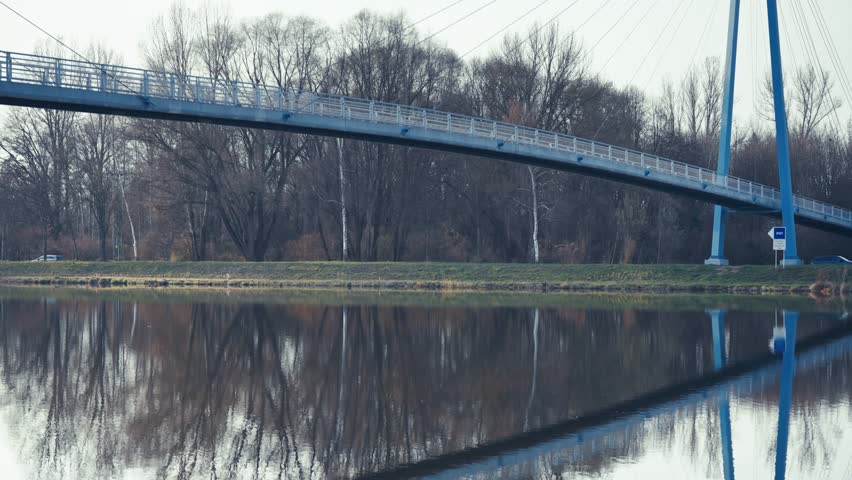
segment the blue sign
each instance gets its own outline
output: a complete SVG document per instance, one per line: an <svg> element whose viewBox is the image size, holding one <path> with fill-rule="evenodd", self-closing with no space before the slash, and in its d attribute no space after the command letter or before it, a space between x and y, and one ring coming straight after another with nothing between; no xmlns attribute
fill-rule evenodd
<svg viewBox="0 0 852 480"><path fill-rule="evenodd" d="M786 228L784 227L774 227L772 231L772 238L775 240L785 240L786 238Z"/></svg>

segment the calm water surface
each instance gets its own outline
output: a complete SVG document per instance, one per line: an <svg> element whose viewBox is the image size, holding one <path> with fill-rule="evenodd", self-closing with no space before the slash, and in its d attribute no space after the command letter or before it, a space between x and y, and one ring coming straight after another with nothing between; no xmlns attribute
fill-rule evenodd
<svg viewBox="0 0 852 480"><path fill-rule="evenodd" d="M824 302L808 299L522 295L459 297L428 295L313 294L309 293L164 295L52 290L0 289L0 465L3 479L184 478L512 478L535 479L580 478L852 478L852 320L843 301Z"/></svg>

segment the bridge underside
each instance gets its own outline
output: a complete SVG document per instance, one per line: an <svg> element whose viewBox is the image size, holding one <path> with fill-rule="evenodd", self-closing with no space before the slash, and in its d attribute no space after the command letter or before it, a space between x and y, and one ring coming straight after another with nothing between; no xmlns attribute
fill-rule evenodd
<svg viewBox="0 0 852 480"><path fill-rule="evenodd" d="M283 113L279 111L239 106L227 106L160 98L146 99L133 95L98 92L48 86L2 82L0 86L0 104L28 107L64 110L162 120L213 124L352 139L415 147L490 158L591 176L652 189L666 193L683 196L721 205L733 210L780 218L777 207L760 204L757 197L733 198L711 184L674 178L665 178L642 169L623 166L614 167L607 162L570 152L559 152L527 145L498 142L420 128L325 117L303 113ZM830 223L798 214L795 222L817 229L852 237L852 227Z"/></svg>

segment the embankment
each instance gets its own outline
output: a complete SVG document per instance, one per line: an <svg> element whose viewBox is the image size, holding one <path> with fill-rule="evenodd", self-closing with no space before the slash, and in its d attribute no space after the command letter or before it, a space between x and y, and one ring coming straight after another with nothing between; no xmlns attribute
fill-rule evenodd
<svg viewBox="0 0 852 480"><path fill-rule="evenodd" d="M83 285L102 287L131 286L167 287L172 286L247 288L255 287L274 288L495 291L636 291L659 292L711 292L749 294L808 294L829 295L852 291L852 268L841 266L802 266L776 270L771 266L712 267L701 265L582 265L526 264L358 262L86 262L63 261L59 262L0 262L0 284Z"/></svg>

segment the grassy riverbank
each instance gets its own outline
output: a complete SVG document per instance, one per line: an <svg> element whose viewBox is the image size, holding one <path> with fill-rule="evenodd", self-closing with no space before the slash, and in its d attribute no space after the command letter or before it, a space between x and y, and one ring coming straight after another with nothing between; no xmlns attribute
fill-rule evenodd
<svg viewBox="0 0 852 480"><path fill-rule="evenodd" d="M806 293L812 290L850 291L852 269L840 266L805 266L776 270L771 266L708 267L701 265L592 265L444 263L268 262L78 262L66 261L51 263L21 262L0 262L0 283L77 284L108 286L180 286L322 288L509 291L605 290L656 291L698 291L744 293Z"/></svg>

